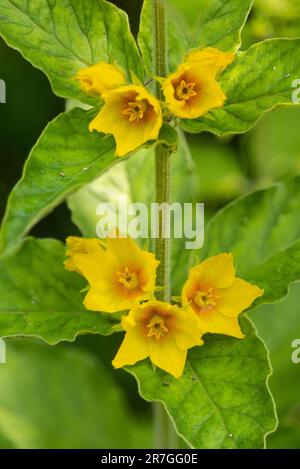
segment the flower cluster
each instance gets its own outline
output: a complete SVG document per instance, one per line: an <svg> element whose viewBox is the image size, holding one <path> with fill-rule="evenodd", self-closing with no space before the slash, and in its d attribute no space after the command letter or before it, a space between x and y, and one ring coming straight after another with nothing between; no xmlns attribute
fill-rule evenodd
<svg viewBox="0 0 300 469"><path fill-rule="evenodd" d="M236 278L232 255L224 253L207 259L191 269L187 280L183 287L181 306L159 301L155 298L156 286L156 273L159 263L153 254L143 250L131 238L112 237L105 240L70 237L67 240L67 258L65 265L67 270L76 272L85 277L89 285L84 304L88 310L112 313L129 310L129 314L122 317L122 326L126 333L120 348L113 362L114 367L118 368L135 363L149 357L153 364L178 378L182 375L188 349L203 344L202 337L206 332L230 335L239 339L244 337L238 322L238 315L252 304L255 299L263 294L262 290L241 279Z"/></svg>
<svg viewBox="0 0 300 469"><path fill-rule="evenodd" d="M113 135L116 142L116 156L124 156L148 141L157 140L163 121L163 112L165 108L175 117L191 119L198 118L212 109L222 107L226 98L217 79L219 74L234 60L234 54L222 52L214 48L209 47L201 50L194 50L185 56L183 62L173 74L166 78L159 77L166 102L161 103L147 91L146 87L135 79L135 84L127 83L125 73L119 66L102 62L96 65L79 70L76 77L80 82L83 91L90 95L99 97L104 103L100 111L90 124L89 129Z"/></svg>

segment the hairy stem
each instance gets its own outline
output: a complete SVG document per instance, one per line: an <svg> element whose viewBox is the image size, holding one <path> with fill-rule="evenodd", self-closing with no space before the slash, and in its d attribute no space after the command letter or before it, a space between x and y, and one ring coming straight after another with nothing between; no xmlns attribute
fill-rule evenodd
<svg viewBox="0 0 300 469"><path fill-rule="evenodd" d="M167 217L163 217L163 210L159 210L158 229L159 236L156 240L155 251L156 257L160 262L157 274L157 285L162 288L157 293L158 299L165 301L170 301L170 251L171 247L170 238L164 237L164 234L168 232L169 227L165 224L168 222ZM170 203L170 189L171 179L170 172L171 168L170 159L170 152L168 148L161 146L157 146L155 154L155 199L156 203L161 204Z"/></svg>
<svg viewBox="0 0 300 469"><path fill-rule="evenodd" d="M168 233L167 219L160 209L159 213L158 228L159 237L156 239L155 250L156 257L160 262L157 275L157 285L162 288L157 292L157 298L164 301L170 301L170 239L163 235ZM160 0L153 0L154 24L154 52L155 72L156 76L163 77L167 76L167 51L166 28L166 13L165 8ZM166 146L158 145L155 151L155 199L156 203L161 204L170 203L171 169L171 152ZM172 448L176 447L176 435L171 421L162 404L154 402L153 407L155 443L155 447L163 449ZM160 84L156 83L156 94L158 99L163 100Z"/></svg>

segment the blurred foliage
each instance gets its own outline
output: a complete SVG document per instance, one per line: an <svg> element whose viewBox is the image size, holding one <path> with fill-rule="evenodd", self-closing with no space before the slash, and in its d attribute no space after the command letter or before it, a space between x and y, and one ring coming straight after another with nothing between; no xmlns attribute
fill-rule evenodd
<svg viewBox="0 0 300 469"><path fill-rule="evenodd" d="M150 421L150 408L137 395L135 381L123 371L112 371L111 361L123 336L117 334L112 338L96 336L81 336L75 343L52 349L43 345L20 340L8 345L8 365L0 365L0 447L116 447L152 445L145 421ZM296 109L279 110L264 117L252 131L245 135L222 139L206 134L188 137L195 166L195 176L197 180L196 200L206 202L206 218L210 217L216 210L239 195L258 187L267 186L289 175L300 172L300 111ZM0 159L2 169L0 173L0 217L3 212L8 193L20 176L22 166L31 148L47 123L64 109L64 102L53 95L47 79L22 58L19 53L9 48L0 40L0 77L7 83L7 104L0 106ZM300 385L300 366L291 363L291 341L300 337L298 301L300 286L295 284L286 299L275 305L257 307L252 316L260 334L269 347L274 374L270 380L270 386L277 404L279 416L279 429L268 437L268 446L276 448L300 447L299 393ZM300 36L300 0L256 0L243 34L243 48L267 37L284 36L291 37ZM79 232L70 220L69 211L64 203L34 229L34 235L60 238ZM178 7L190 26L196 23L195 11L201 14L201 5L209 0L190 2L183 0L170 0L173 7ZM128 11L133 32L138 33L138 19L143 0L117 0L113 3ZM116 409L111 420L107 421L107 407ZM104 393L109 387L114 390L111 396ZM127 430L128 417L134 426ZM136 432L135 422L139 422L139 431ZM80 410L80 414L72 412L75 407ZM122 389L115 389L114 380Z"/></svg>
<svg viewBox="0 0 300 469"><path fill-rule="evenodd" d="M247 187L247 177L244 173L239 157L238 150L232 141L231 145L225 140L220 140L212 138L208 134L197 136L189 136L188 141L193 159L195 163L195 169L198 182L197 187L198 187L197 200L205 201L206 206L213 211L219 204L222 205L245 191Z"/></svg>
<svg viewBox="0 0 300 469"><path fill-rule="evenodd" d="M0 379L0 431L15 448L95 448L144 447L151 446L151 438L144 419L137 420L127 407L125 395L114 382L113 377L105 371L99 360L92 355L79 349L56 346L55 348L42 344L16 341L8 341L7 351L9 364L1 368Z"/></svg>
<svg viewBox="0 0 300 469"><path fill-rule="evenodd" d="M242 139L245 151L245 157L251 165L253 174L258 185L265 186L280 178L300 172L300 133L296 130L299 128L300 116L300 108L292 108L290 109L282 109L273 113L266 115L259 125L252 130L249 134L244 135Z"/></svg>
<svg viewBox="0 0 300 469"><path fill-rule="evenodd" d="M271 389L276 403L279 419L279 426L276 432L267 438L267 444L269 448L300 448L300 364L294 364L291 358L293 350L292 343L296 338L300 338L300 321L299 306L300 284L296 284L291 287L289 295L285 299L278 303L273 305L264 305L257 308L251 315L256 325L259 335L264 338L266 344L270 351L270 356L274 371L269 383Z"/></svg>
<svg viewBox="0 0 300 469"><path fill-rule="evenodd" d="M251 12L250 17L243 31L243 49L254 43L268 38L277 37L300 37L300 5L299 0L255 0L253 8Z"/></svg>

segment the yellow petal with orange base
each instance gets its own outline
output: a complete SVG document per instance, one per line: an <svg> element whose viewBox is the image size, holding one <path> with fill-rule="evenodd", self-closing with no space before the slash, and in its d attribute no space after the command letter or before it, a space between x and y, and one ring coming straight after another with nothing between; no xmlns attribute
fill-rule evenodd
<svg viewBox="0 0 300 469"><path fill-rule="evenodd" d="M82 90L86 93L93 96L102 96L102 94L108 91L118 87L126 84L125 74L121 68L115 65L109 64L110 63L101 62L101 63L88 67L79 70L75 78L79 80Z"/></svg>
<svg viewBox="0 0 300 469"><path fill-rule="evenodd" d="M99 113L90 124L89 129L113 135L116 142L116 156L124 156L133 151L148 141L157 139L162 125L162 113L160 105L157 99L149 93L144 87L136 85L124 86L103 94L105 104Z"/></svg>
<svg viewBox="0 0 300 469"><path fill-rule="evenodd" d="M84 238L71 236L66 239L67 250L66 251L66 255L68 258L64 263L66 270L70 271L74 271L80 274L82 273L74 263L73 259L75 255L82 254L87 254L103 250L104 245L103 241L97 238Z"/></svg>
<svg viewBox="0 0 300 469"><path fill-rule="evenodd" d="M238 320L238 315L250 306L256 298L262 295L263 291L258 287L236 277L233 261L233 256L229 253L223 253L207 259L191 269L188 278L183 287L182 292L182 304L190 313L198 317L199 325L203 333L209 332L229 335L238 338L243 338L244 336L240 328Z"/></svg>
<svg viewBox="0 0 300 469"><path fill-rule="evenodd" d="M218 74L224 70L234 59L234 54L223 52L213 48L206 48L191 51L185 57L183 62L176 71L164 80L162 88L166 99L166 103L170 111L177 117L189 119L195 119L205 114L210 110L222 107L226 101L226 97L217 79Z"/></svg>
<svg viewBox="0 0 300 469"><path fill-rule="evenodd" d="M73 257L73 261L76 267L88 281L90 288L84 300L84 304L87 309L94 311L100 311L110 313L132 309L138 302L147 300L154 295L156 279L156 271L159 263L155 258L154 254L143 250L139 247L135 241L129 238L107 238L105 241L105 249L88 254L78 254Z"/></svg>
<svg viewBox="0 0 300 469"><path fill-rule="evenodd" d="M153 364L158 367L177 378L181 376L185 365L187 350L193 346L202 344L200 327L196 316L176 306L160 301L153 300L140 305L130 311L127 317L122 318L122 325L126 333L122 344L112 364L117 368L134 364L143 359L149 357Z"/></svg>

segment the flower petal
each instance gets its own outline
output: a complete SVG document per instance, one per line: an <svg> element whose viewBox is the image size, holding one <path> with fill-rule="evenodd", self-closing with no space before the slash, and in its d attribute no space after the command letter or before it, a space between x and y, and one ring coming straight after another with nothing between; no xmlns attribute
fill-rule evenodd
<svg viewBox="0 0 300 469"><path fill-rule="evenodd" d="M257 298L263 295L263 291L258 287L238 278L236 278L233 283L230 287L218 290L215 294L220 297L217 300L217 308L224 314L230 317L236 316L249 307L253 302Z"/></svg>
<svg viewBox="0 0 300 469"><path fill-rule="evenodd" d="M193 105L187 106L182 110L182 116L178 116L180 117L192 119L202 116L210 110L218 108L223 106L226 100L226 96L222 90L220 85L213 77L208 75L203 78L200 85L201 87L201 91L199 97L199 99L195 100ZM201 73L200 69L198 73Z"/></svg>
<svg viewBox="0 0 300 469"><path fill-rule="evenodd" d="M65 269L69 271L73 271L78 273L82 276L82 273L78 267L74 263L74 256L80 254L84 254L91 253L99 251L102 252L104 244L100 239L96 238L84 238L71 236L66 239L67 250L65 255L70 257L64 263Z"/></svg>
<svg viewBox="0 0 300 469"><path fill-rule="evenodd" d="M114 294L114 292L109 284L106 289L102 289L94 287L91 287L84 299L83 303L86 309L92 311L110 313L114 313L127 310L133 306L137 302L133 299L119 297L117 290Z"/></svg>
<svg viewBox="0 0 300 469"><path fill-rule="evenodd" d="M133 365L137 362L143 360L149 356L149 345L147 341L141 336L136 328L133 328L127 332L123 341L112 363L115 368L120 368L127 365Z"/></svg>
<svg viewBox="0 0 300 469"><path fill-rule="evenodd" d="M137 85L123 86L103 94L103 99L105 100L105 104L100 112L90 124L89 129L91 131L95 130L113 135L117 144L116 156L123 156L129 153L148 141L157 139L162 123L162 113L160 105L157 99L149 93L144 87ZM129 103L135 102L140 103L147 103L143 117L137 121L130 121L127 115L124 114Z"/></svg>
<svg viewBox="0 0 300 469"><path fill-rule="evenodd" d="M120 263L116 257L112 253L103 250L102 252L97 252L89 254L80 254L76 255L73 259L74 263L80 270L89 283L91 285L96 287L106 282L110 283L116 271L120 270Z"/></svg>
<svg viewBox="0 0 300 469"><path fill-rule="evenodd" d="M82 88L87 94L94 95L101 95L105 92L125 84L126 80L125 75L123 71L120 67L103 62L99 63L99 64L79 70L75 78L79 80Z"/></svg>
<svg viewBox="0 0 300 469"><path fill-rule="evenodd" d="M202 345L203 341L201 340L202 332L199 323L198 318L194 312L190 310L180 309L176 319L176 326L174 329L174 336L178 347L182 350L186 350L197 345Z"/></svg>
<svg viewBox="0 0 300 469"><path fill-rule="evenodd" d="M150 358L153 364L174 376L176 378L180 378L182 374L184 367L187 355L187 351L182 350L181 351L177 345L174 337L171 337L164 340L158 340L152 343L150 351Z"/></svg>
<svg viewBox="0 0 300 469"><path fill-rule="evenodd" d="M185 63L197 63L207 67L207 66L214 67L216 73L223 71L227 66L231 64L234 59L235 54L231 53L223 52L215 48L209 47L202 49L195 49L185 55L184 60Z"/></svg>
<svg viewBox="0 0 300 469"><path fill-rule="evenodd" d="M198 316L199 321L199 325L204 334L207 332L227 335L239 338L245 337L240 328L237 317L230 317L226 316L216 309L214 308L209 308L205 311L202 311Z"/></svg>
<svg viewBox="0 0 300 469"><path fill-rule="evenodd" d="M196 274L201 282L208 285L213 288L226 288L233 284L235 277L235 269L233 263L233 258L231 253L223 253L218 255L211 257L205 260L190 270L190 272L192 275Z"/></svg>
<svg viewBox="0 0 300 469"><path fill-rule="evenodd" d="M127 267L131 271L140 272L139 278L143 285L143 290L152 292L155 290L156 272L159 262L155 258L154 254L141 249L135 241L130 238L122 238L119 237L115 238L107 238L107 249L116 256L122 265Z"/></svg>
<svg viewBox="0 0 300 469"><path fill-rule="evenodd" d="M234 54L223 52L214 48L208 47L208 48L193 50L186 55L182 64L178 67L176 71L164 80L163 87L163 91L166 99L166 103L172 113L177 117L189 119L195 119L205 114L210 110L223 107L226 97L220 85L217 81L217 75L227 67L234 60Z"/></svg>
<svg viewBox="0 0 300 469"><path fill-rule="evenodd" d="M104 105L100 111L92 121L90 122L89 129L91 131L95 130L99 132L113 134L116 128L120 125L121 121L120 117L122 113L122 106L118 96L111 93L107 99Z"/></svg>

